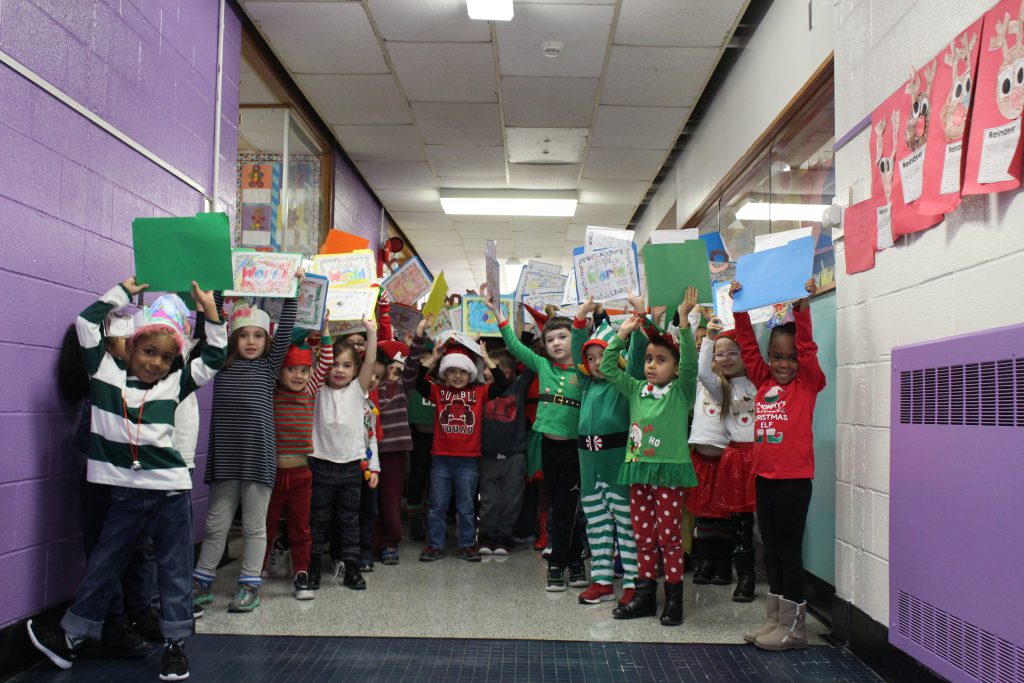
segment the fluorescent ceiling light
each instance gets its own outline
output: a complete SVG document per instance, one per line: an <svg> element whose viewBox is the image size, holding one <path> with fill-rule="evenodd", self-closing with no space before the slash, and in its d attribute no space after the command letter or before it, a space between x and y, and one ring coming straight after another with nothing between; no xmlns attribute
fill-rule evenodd
<svg viewBox="0 0 1024 683"><path fill-rule="evenodd" d="M736 218L740 220L763 221L780 221L821 222L824 212L830 205L782 203L748 202L736 212Z"/></svg>
<svg viewBox="0 0 1024 683"><path fill-rule="evenodd" d="M522 271L525 265L515 258L510 258L500 267L501 283L502 292L509 292L515 289L517 285Z"/></svg>
<svg viewBox="0 0 1024 683"><path fill-rule="evenodd" d="M473 20L498 21L510 21L513 17L513 0L467 0L467 7L469 18Z"/></svg>
<svg viewBox="0 0 1024 683"><path fill-rule="evenodd" d="M496 190L441 190L440 201L445 213L451 215L545 216L568 217L574 216L578 200L576 192Z"/></svg>

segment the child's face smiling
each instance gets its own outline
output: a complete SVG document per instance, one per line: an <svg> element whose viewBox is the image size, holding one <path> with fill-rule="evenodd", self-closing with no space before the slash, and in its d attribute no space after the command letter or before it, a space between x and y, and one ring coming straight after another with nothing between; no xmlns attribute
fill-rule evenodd
<svg viewBox="0 0 1024 683"><path fill-rule="evenodd" d="M644 370L646 380L654 385L663 386L672 381L678 374L678 365L673 355L668 349L661 345L649 344L647 348Z"/></svg>
<svg viewBox="0 0 1024 683"><path fill-rule="evenodd" d="M242 328L239 332L237 340L237 352L239 357L245 360L253 360L262 356L266 348L267 338L267 332L261 328L253 326L247 326Z"/></svg>
<svg viewBox="0 0 1024 683"><path fill-rule="evenodd" d="M170 335L162 334L155 334L146 336L136 340L129 341L125 348L128 354L127 369L129 374L148 384L154 384L164 377L169 371L178 351L175 341Z"/></svg>
<svg viewBox="0 0 1024 683"><path fill-rule="evenodd" d="M360 361L362 361L365 356L367 348L367 339L364 334L356 332L346 336L345 339L349 344L355 348L359 355Z"/></svg>
<svg viewBox="0 0 1024 683"><path fill-rule="evenodd" d="M358 366L351 352L346 352L334 358L332 366L328 374L328 384L331 388L338 389L345 387L354 379L358 372Z"/></svg>
<svg viewBox="0 0 1024 683"><path fill-rule="evenodd" d="M598 344L590 344L585 351L585 357L590 375L593 379L604 379L604 375L600 370L600 366L604 351Z"/></svg>
<svg viewBox="0 0 1024 683"><path fill-rule="evenodd" d="M738 345L731 339L724 337L714 341L714 362L727 377L735 377L743 374L745 370L745 366L740 358Z"/></svg>
<svg viewBox="0 0 1024 683"><path fill-rule="evenodd" d="M282 388L288 391L295 392L300 392L304 390L307 385L311 372L311 367L306 365L292 365L282 369L279 376L279 382Z"/></svg>
<svg viewBox="0 0 1024 683"><path fill-rule="evenodd" d="M462 369L453 367L447 369L444 374L443 378L445 382L450 388L457 389L465 388L470 382L471 377L469 373Z"/></svg>
<svg viewBox="0 0 1024 683"><path fill-rule="evenodd" d="M778 384L783 385L791 383L795 378L799 370L799 365L794 336L787 334L775 334L771 339L768 351L769 364L772 376Z"/></svg>

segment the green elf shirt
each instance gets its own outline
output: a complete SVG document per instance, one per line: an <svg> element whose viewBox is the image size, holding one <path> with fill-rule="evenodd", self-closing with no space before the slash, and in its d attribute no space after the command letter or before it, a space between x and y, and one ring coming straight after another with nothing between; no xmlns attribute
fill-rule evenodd
<svg viewBox="0 0 1024 683"><path fill-rule="evenodd" d="M499 326L502 337L509 352L538 376L538 406L533 428L534 432L559 437L577 439L578 433L582 388L574 365L562 365L541 357L519 341L507 321Z"/></svg>
<svg viewBox="0 0 1024 683"><path fill-rule="evenodd" d="M582 369L588 367L583 352L583 347L590 339L590 333L586 327L578 327L574 324L572 332L572 357L577 366L581 370L579 379L582 387L582 405L580 410L579 435L585 436L615 434L627 431L629 424L629 404L627 398L606 381L589 377ZM642 379L646 352L647 338L639 328L631 337L626 357L626 375L638 379Z"/></svg>
<svg viewBox="0 0 1024 683"><path fill-rule="evenodd" d="M679 377L662 387L627 376L619 366L616 358L626 345L617 335L610 343L601 363L601 370L608 382L629 400L630 423L625 460L619 471L619 483L628 485L639 484L668 487L692 487L698 484L689 453L687 420L688 412L695 399L697 370L697 360L694 340L688 327L680 330L680 348Z"/></svg>

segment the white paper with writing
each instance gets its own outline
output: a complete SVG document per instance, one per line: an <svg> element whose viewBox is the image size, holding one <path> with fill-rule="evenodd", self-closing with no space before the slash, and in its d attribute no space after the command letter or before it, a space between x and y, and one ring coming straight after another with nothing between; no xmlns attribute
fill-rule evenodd
<svg viewBox="0 0 1024 683"><path fill-rule="evenodd" d="M877 237L876 250L882 250L894 246L892 235L891 216L891 204L887 204L876 209L877 217Z"/></svg>
<svg viewBox="0 0 1024 683"><path fill-rule="evenodd" d="M607 302L626 298L632 293L641 292L635 254L631 245L629 248L609 249L576 255L574 259L574 268L579 296L583 298L591 295L596 302Z"/></svg>
<svg viewBox="0 0 1024 683"><path fill-rule="evenodd" d="M954 194L959 192L961 188L961 161L962 157L963 139L947 144L945 150L943 169L940 186L940 194Z"/></svg>
<svg viewBox="0 0 1024 683"><path fill-rule="evenodd" d="M983 135L983 144L978 173L978 183L992 183L1014 179L1009 173L1009 167L1015 153L1020 137L1020 127L1021 119L1019 118L1008 124L993 128L985 129Z"/></svg>
<svg viewBox="0 0 1024 683"><path fill-rule="evenodd" d="M588 226L585 235L585 239L584 243L585 251L589 252L603 249L618 248L622 248L633 242L634 232L630 230L618 229L595 226Z"/></svg>
<svg viewBox="0 0 1024 683"><path fill-rule="evenodd" d="M898 162L903 194L904 204L908 205L919 198L922 194L924 162L926 146L921 146L918 150Z"/></svg>

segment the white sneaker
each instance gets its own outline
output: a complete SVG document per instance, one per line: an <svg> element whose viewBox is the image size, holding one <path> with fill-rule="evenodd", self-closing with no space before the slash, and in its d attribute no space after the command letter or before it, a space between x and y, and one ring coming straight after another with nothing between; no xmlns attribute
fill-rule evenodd
<svg viewBox="0 0 1024 683"><path fill-rule="evenodd" d="M291 558L290 549L279 547L275 541L270 554L265 572L266 578L272 578L277 579L288 578L292 576L291 567Z"/></svg>

